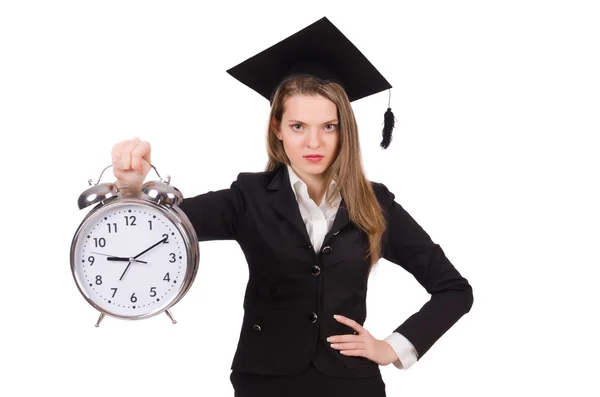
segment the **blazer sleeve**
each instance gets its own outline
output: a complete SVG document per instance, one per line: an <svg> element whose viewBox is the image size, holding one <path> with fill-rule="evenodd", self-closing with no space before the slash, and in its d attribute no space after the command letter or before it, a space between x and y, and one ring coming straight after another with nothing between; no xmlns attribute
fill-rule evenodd
<svg viewBox="0 0 600 397"><path fill-rule="evenodd" d="M473 303L473 295L472 288L467 279L462 276L448 259L439 244L433 242L430 237L402 206L395 201L395 195L383 185L388 215L388 228L385 234L382 251L382 256L391 262L399 265L412 274L431 296L429 300L420 309L394 330L408 339L414 346L420 359L442 335L464 315L470 311Z"/></svg>
<svg viewBox="0 0 600 397"><path fill-rule="evenodd" d="M242 174L240 173L235 181L233 181L229 188L215 191L211 191L191 197L185 199L180 203L179 207L189 219L195 230L199 241L222 240L237 240L239 221L245 211L246 205L241 189L241 178Z"/></svg>

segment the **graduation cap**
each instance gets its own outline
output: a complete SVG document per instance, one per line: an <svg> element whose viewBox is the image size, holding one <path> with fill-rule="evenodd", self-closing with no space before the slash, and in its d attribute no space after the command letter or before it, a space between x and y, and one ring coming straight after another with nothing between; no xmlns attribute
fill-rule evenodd
<svg viewBox="0 0 600 397"><path fill-rule="evenodd" d="M228 70L229 74L271 102L276 89L290 77L296 75L309 75L318 79L322 82L336 82L342 86L351 102L391 88L390 84L348 38L325 17L319 20L263 51ZM384 149L389 146L395 119L388 102L388 108L384 115L383 139L381 145Z"/></svg>

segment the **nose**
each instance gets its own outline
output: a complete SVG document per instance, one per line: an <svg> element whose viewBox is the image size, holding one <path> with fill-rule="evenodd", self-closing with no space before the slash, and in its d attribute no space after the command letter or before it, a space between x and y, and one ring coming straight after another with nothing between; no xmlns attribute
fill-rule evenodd
<svg viewBox="0 0 600 397"><path fill-rule="evenodd" d="M311 148L316 148L320 146L320 140L321 138L319 133L317 129L312 128L308 130L306 138L307 142L307 146Z"/></svg>

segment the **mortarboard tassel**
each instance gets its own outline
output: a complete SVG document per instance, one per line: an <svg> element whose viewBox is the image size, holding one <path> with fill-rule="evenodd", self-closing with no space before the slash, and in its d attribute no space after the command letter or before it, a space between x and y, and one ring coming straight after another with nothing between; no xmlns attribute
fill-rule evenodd
<svg viewBox="0 0 600 397"><path fill-rule="evenodd" d="M384 125L382 133L383 139L380 145L382 148L387 149L391 143L392 137L392 133L395 123L395 117L391 110L390 105L388 101L388 106L387 110L384 115ZM391 89L390 91L390 99L391 97Z"/></svg>
<svg viewBox="0 0 600 397"><path fill-rule="evenodd" d="M394 127L395 122L395 118L390 108L388 108L384 115L384 125L382 133L383 139L380 145L385 149L387 149L391 142L392 138L392 131Z"/></svg>

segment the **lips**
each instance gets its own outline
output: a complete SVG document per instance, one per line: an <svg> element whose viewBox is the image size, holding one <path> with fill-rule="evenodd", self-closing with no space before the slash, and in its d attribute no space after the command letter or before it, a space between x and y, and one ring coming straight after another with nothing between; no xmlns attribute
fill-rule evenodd
<svg viewBox="0 0 600 397"><path fill-rule="evenodd" d="M308 155L303 157L307 158L321 158L324 156L318 155Z"/></svg>

